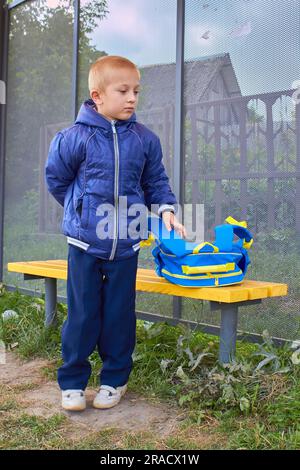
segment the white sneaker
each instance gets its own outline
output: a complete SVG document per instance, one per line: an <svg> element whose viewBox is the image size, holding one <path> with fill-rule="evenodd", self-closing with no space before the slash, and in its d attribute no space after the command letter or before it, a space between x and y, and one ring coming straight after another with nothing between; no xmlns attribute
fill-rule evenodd
<svg viewBox="0 0 300 470"><path fill-rule="evenodd" d="M80 411L85 409L86 407L86 402L85 393L83 390L77 389L70 389L62 391L62 406L65 410Z"/></svg>
<svg viewBox="0 0 300 470"><path fill-rule="evenodd" d="M99 390L95 398L94 397L93 405L95 408L102 409L110 408L118 404L122 397L125 393L127 388L127 384L115 388L108 385L101 385Z"/></svg>

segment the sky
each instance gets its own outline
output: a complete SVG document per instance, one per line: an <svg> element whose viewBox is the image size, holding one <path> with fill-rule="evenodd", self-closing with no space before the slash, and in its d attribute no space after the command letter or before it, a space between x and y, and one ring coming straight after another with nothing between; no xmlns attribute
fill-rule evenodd
<svg viewBox="0 0 300 470"><path fill-rule="evenodd" d="M291 88L294 80L300 79L300 0L186 0L185 25L185 61L220 53L229 52L238 81L243 95L252 94ZM125 55L139 66L163 63L175 62L176 52L176 0L108 0L108 17L99 21L99 25L91 35L91 40L100 50L104 50L109 54Z"/></svg>
<svg viewBox="0 0 300 470"><path fill-rule="evenodd" d="M185 0L185 33L184 60L189 61L218 54L229 53L235 74L243 96L283 90L293 88L293 82L300 79L300 0ZM98 25L90 35L91 44L111 55L121 55L129 58L139 67L156 64L176 63L176 0L107 0L108 13L105 19L98 20ZM274 116L280 120L280 113L285 113L284 119L289 119L294 108L292 101L288 98L284 103L277 101L273 108ZM48 6L54 8L63 0L47 0ZM257 111L264 115L264 106L258 103ZM83 6L89 4L92 0L80 0Z"/></svg>

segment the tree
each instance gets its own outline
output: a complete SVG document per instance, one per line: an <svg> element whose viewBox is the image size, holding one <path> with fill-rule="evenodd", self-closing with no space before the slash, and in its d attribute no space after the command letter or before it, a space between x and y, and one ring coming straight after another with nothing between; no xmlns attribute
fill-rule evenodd
<svg viewBox="0 0 300 470"><path fill-rule="evenodd" d="M6 202L11 203L20 200L27 190L38 190L40 129L49 124L72 121L72 95L73 25L73 1L58 0L53 7L53 2L45 1L31 1L14 8L10 13L8 73L7 93ZM87 71L91 62L106 52L98 51L95 46L90 45L88 35L95 27L108 13L106 0L85 2L80 12L79 63L78 79L79 87L78 93L80 100L87 99Z"/></svg>

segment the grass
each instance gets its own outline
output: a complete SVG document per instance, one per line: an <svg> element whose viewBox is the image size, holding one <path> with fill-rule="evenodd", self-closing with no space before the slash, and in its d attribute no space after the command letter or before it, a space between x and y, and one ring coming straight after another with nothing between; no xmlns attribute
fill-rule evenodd
<svg viewBox="0 0 300 470"><path fill-rule="evenodd" d="M142 449L140 450L199 449L199 433L195 432L191 434L184 430L176 436L173 436L158 440L156 435L152 432L148 431L140 432L126 432L113 428L104 429L100 432L91 432L89 436L76 440L68 438L68 420L66 416L61 414L54 415L49 418L43 418L29 415L22 412L19 416L9 416L0 420L0 449L49 449L68 450L66 449L79 450L119 450L123 449L130 450Z"/></svg>
<svg viewBox="0 0 300 470"><path fill-rule="evenodd" d="M63 441L63 432L61 432L61 427L67 418L61 414L54 415L47 419L34 416L30 416L22 413L20 416L11 416L2 418L0 426L0 448L19 449L29 449L51 448L56 447Z"/></svg>
<svg viewBox="0 0 300 470"><path fill-rule="evenodd" d="M132 433L119 435L117 430L100 438L94 434L78 442L65 439L63 430L67 425L62 414L48 419L24 415L19 408L17 394L22 392L22 386L12 394L5 392L0 403L0 425L2 440L2 448L81 448L128 448L173 448L188 449L197 448L206 436L208 448L244 449L300 449L300 374L299 355L288 345L276 349L266 331L262 345L237 341L236 361L227 367L217 364L219 341L217 337L195 331L182 325L170 326L163 322L153 323L137 320L137 342L133 357L134 367L130 377L130 389L148 398L181 408L188 414L180 434L170 436L162 442L157 442L157 436ZM56 380L56 368L61 364L60 349L60 328L67 314L66 305L58 304L58 328L44 328L44 300L26 296L17 292L8 292L2 288L0 295L0 313L8 309L14 310L18 315L5 321L0 317L0 337L7 349L13 348L19 356L25 359L41 357L50 361L43 373L50 379ZM95 351L90 357L92 372L89 385L97 386L101 361ZM191 434L198 434L201 429L202 437L192 438Z"/></svg>

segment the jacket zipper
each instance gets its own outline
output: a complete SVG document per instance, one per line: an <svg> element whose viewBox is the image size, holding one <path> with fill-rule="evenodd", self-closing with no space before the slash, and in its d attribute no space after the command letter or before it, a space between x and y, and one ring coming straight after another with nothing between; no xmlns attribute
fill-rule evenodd
<svg viewBox="0 0 300 470"><path fill-rule="evenodd" d="M114 195L115 209L114 213L115 217L114 218L114 236L111 254L110 255L109 260L113 260L115 255L117 243L118 231L118 201L119 169L119 154L118 141L117 134L115 126L115 122L113 119L111 122L113 132L114 146L115 163L114 186Z"/></svg>

